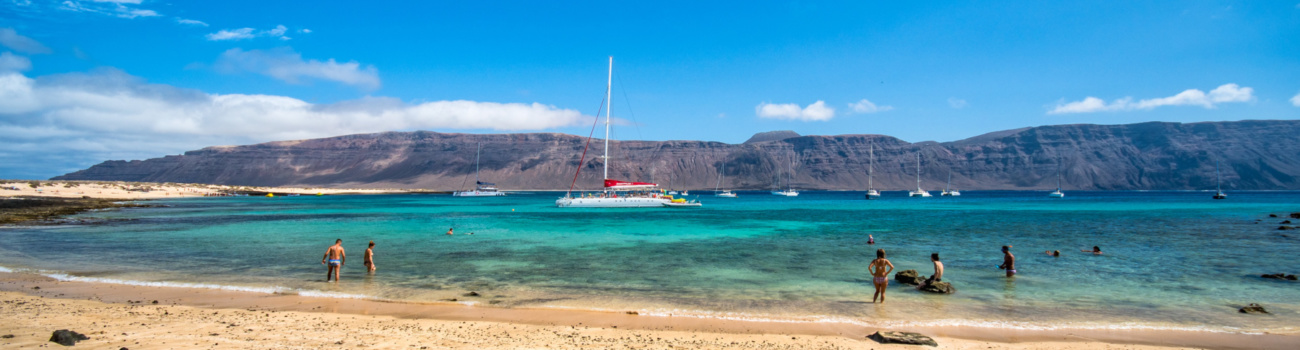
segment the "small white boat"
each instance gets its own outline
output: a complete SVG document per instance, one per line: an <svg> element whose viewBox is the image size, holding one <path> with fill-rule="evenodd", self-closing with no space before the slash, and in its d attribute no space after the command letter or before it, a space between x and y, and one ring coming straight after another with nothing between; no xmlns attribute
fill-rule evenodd
<svg viewBox="0 0 1300 350"><path fill-rule="evenodd" d="M469 191L458 191L453 193L453 197L487 197L504 196L507 195L496 188L494 183L489 183L480 181L479 176L479 163L481 151L481 143L480 143L476 152L476 172L475 176L476 180L476 189Z"/></svg>
<svg viewBox="0 0 1300 350"><path fill-rule="evenodd" d="M1216 199L1227 199L1226 193L1223 192L1221 188L1221 178L1219 168L1219 163L1220 162L1216 161L1216 194L1211 198Z"/></svg>
<svg viewBox="0 0 1300 350"><path fill-rule="evenodd" d="M869 184L868 189L864 197L869 200L872 199L876 199L880 197L880 192L874 189L873 182L874 153L874 152L874 143L869 144L869 157L868 178Z"/></svg>
<svg viewBox="0 0 1300 350"><path fill-rule="evenodd" d="M960 196L961 194L959 191L950 189L951 177L951 169L948 176L948 181L946 186L945 187L945 188L941 194L941 196Z"/></svg>
<svg viewBox="0 0 1300 350"><path fill-rule="evenodd" d="M1060 163L1058 159L1057 189L1053 192L1049 193L1049 198L1062 198L1065 196L1061 189L1061 182Z"/></svg>
<svg viewBox="0 0 1300 350"><path fill-rule="evenodd" d="M793 169L794 157L792 152L790 167L787 177L786 182L786 190L781 190L777 189L770 192L773 195L791 197L797 197L799 194L799 192L791 188L791 185ZM779 180L779 174L778 176L778 182Z"/></svg>
<svg viewBox="0 0 1300 350"><path fill-rule="evenodd" d="M917 189L913 191L909 192L909 197L932 197L932 195L927 191L922 190L921 186L920 171L920 156L918 152L917 157L917 174L916 179L917 185Z"/></svg>
<svg viewBox="0 0 1300 350"><path fill-rule="evenodd" d="M793 197L797 197L799 194L799 192L795 190L789 189L786 190L772 191L771 194L779 196Z"/></svg>
<svg viewBox="0 0 1300 350"><path fill-rule="evenodd" d="M718 193L715 195L716 197L727 198L738 198L737 194L729 190L725 191L723 191Z"/></svg>
<svg viewBox="0 0 1300 350"><path fill-rule="evenodd" d="M674 190L672 191L667 192L667 194L672 195L678 195L679 193L680 192Z"/></svg>
<svg viewBox="0 0 1300 350"><path fill-rule="evenodd" d="M725 172L725 162L724 162L719 172L716 184L715 185L715 196L722 198L736 198L737 196L735 193L729 190L720 191L720 183L722 176Z"/></svg>

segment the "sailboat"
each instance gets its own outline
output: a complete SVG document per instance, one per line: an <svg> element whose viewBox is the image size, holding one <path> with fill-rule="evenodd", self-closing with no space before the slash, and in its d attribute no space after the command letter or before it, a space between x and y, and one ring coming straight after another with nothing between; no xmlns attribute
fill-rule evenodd
<svg viewBox="0 0 1300 350"><path fill-rule="evenodd" d="M794 155L792 150L792 152L789 171L787 175L786 184L786 190L776 190L772 191L773 196L774 195L790 197L795 197L799 195L798 191L792 189L791 185L793 169L794 159L793 161ZM779 176L778 179L779 182Z"/></svg>
<svg viewBox="0 0 1300 350"><path fill-rule="evenodd" d="M1221 186L1221 177L1219 169L1219 163L1220 162L1216 161L1216 193L1213 197L1213 199L1225 199L1227 198L1226 194L1222 191Z"/></svg>
<svg viewBox="0 0 1300 350"><path fill-rule="evenodd" d="M727 190L719 192L720 186L720 182L725 171L725 161L722 166L718 176L717 182L715 185L715 196L723 198L736 198L737 196L733 191Z"/></svg>
<svg viewBox="0 0 1300 350"><path fill-rule="evenodd" d="M917 177L916 175L917 188L915 191L911 191L909 194L910 197L932 197L932 195L927 191L922 190L921 186L920 171L920 155L918 152L917 157Z"/></svg>
<svg viewBox="0 0 1300 350"><path fill-rule="evenodd" d="M948 176L947 185L946 183L945 188L941 194L941 196L961 196L960 192L956 190L950 190L951 178L952 173L950 169Z"/></svg>
<svg viewBox="0 0 1300 350"><path fill-rule="evenodd" d="M479 143L476 153L476 171L475 175L476 183L476 188L471 191L458 191L453 193L453 196L460 197L486 197L503 196L507 195L496 188L494 183L482 182L479 177L481 147L481 143Z"/></svg>
<svg viewBox="0 0 1300 350"><path fill-rule="evenodd" d="M869 144L869 159L868 178L869 184L868 189L864 197L869 200L872 199L876 199L880 197L880 193L874 189L873 182L874 153L874 152L874 143Z"/></svg>
<svg viewBox="0 0 1300 350"><path fill-rule="evenodd" d="M1049 198L1062 198L1065 196L1061 189L1061 179L1060 162L1058 158L1057 185L1057 189L1053 192L1049 193Z"/></svg>
<svg viewBox="0 0 1300 350"><path fill-rule="evenodd" d="M611 113L610 108L606 108L605 129L603 173L604 190L600 193L574 196L572 192L573 183L565 196L556 200L557 207L566 208L632 208L655 207L701 207L701 203L695 200L689 200L662 195L655 189L659 186L654 183L625 181L610 179L608 175L609 159L609 144ZM605 97L606 102L612 102L612 78L613 60L612 55L609 59L609 74L607 82L607 93ZM574 177L574 184L582 168L581 160ZM612 103L607 103L606 107L611 107Z"/></svg>

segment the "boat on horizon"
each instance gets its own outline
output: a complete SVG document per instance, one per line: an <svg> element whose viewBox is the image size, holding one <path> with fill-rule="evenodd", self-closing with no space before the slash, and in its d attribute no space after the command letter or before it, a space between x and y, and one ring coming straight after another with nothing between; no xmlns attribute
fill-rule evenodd
<svg viewBox="0 0 1300 350"><path fill-rule="evenodd" d="M1054 192L1049 193L1049 198L1062 198L1065 196L1061 189L1061 177L1060 162L1058 158L1057 166L1058 164L1057 175L1057 186Z"/></svg>
<svg viewBox="0 0 1300 350"><path fill-rule="evenodd" d="M1215 199L1227 199L1226 193L1223 192L1221 188L1221 179L1219 165L1219 161L1216 161L1216 192L1212 198Z"/></svg>
<svg viewBox="0 0 1300 350"><path fill-rule="evenodd" d="M786 187L783 191L779 189L780 174L778 172L778 188L773 190L771 194L779 196L791 197L795 197L799 196L799 192L792 189L791 184L793 169L793 150L792 153L789 172L787 174Z"/></svg>
<svg viewBox="0 0 1300 350"><path fill-rule="evenodd" d="M874 189L873 182L874 154L874 143L869 143L869 156L868 179L869 186L865 196L866 199L876 199L881 196L880 192Z"/></svg>
<svg viewBox="0 0 1300 350"><path fill-rule="evenodd" d="M699 207L703 204L695 200L689 200L661 194L656 183L624 181L608 178L609 159L609 143L611 119L612 95L612 76L613 60L612 55L609 59L609 73L607 81L607 93L605 97L606 106L605 131L603 163L603 191L596 193L588 193L577 196L573 196L573 187L582 168L582 159L579 163L569 190L564 197L557 199L555 203L557 207L566 208L636 208L659 207ZM591 139L589 135L587 143L589 145ZM584 157L587 152L584 146Z"/></svg>
<svg viewBox="0 0 1300 350"><path fill-rule="evenodd" d="M917 159L917 167L916 180L917 186L916 190L909 192L909 197L933 197L928 191L924 191L921 187L921 183L920 174L921 170L920 165L920 154L918 153L916 157Z"/></svg>
<svg viewBox="0 0 1300 350"><path fill-rule="evenodd" d="M736 198L738 194L736 194L730 190L726 190L720 191L720 184L722 177L725 172L725 164L727 163L723 162L720 170L718 176L717 181L715 184L715 196L722 198Z"/></svg>
<svg viewBox="0 0 1300 350"><path fill-rule="evenodd" d="M479 177L480 169L481 141L476 152L476 156L475 189L470 191L458 191L453 193L453 197L488 197L505 196L506 194L498 190L494 183L482 182Z"/></svg>
<svg viewBox="0 0 1300 350"><path fill-rule="evenodd" d="M950 169L948 176L947 185L946 183L945 188L941 194L941 196L950 196L954 197L957 196L961 196L960 192L956 190L950 190L951 178L952 173Z"/></svg>

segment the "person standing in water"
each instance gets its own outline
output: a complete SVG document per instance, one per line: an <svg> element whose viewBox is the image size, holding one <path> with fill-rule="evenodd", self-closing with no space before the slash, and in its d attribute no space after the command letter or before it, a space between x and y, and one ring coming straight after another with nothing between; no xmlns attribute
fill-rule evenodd
<svg viewBox="0 0 1300 350"><path fill-rule="evenodd" d="M327 249L320 263L328 265L327 278L326 282L330 281L331 275L336 283L339 279L339 271L344 264L346 257L344 249L341 244L342 240L341 239L337 239L335 244Z"/></svg>
<svg viewBox="0 0 1300 350"><path fill-rule="evenodd" d="M449 228L449 229L446 234L447 235L453 235L453 232L454 228Z"/></svg>
<svg viewBox="0 0 1300 350"><path fill-rule="evenodd" d="M363 256L363 263L368 269L368 271L373 273L376 269L373 260L373 249L375 245L374 241L370 241L368 248L365 252Z"/></svg>
<svg viewBox="0 0 1300 350"><path fill-rule="evenodd" d="M870 245L874 245L875 243L874 236L869 234L869 238L867 244Z"/></svg>
<svg viewBox="0 0 1300 350"><path fill-rule="evenodd" d="M1011 245L1007 245L1002 247L1002 251L1004 254L1004 263L998 267L1006 270L1006 277L1011 277L1016 274L1015 265L1015 258L1010 251Z"/></svg>
<svg viewBox="0 0 1300 350"><path fill-rule="evenodd" d="M877 299L883 304L885 300L885 294L888 283L888 275L894 268L891 262L885 258L885 253L884 249L878 249L876 253L877 258L872 261L869 266L869 270L873 276L873 284L875 288L875 293L873 296L873 304Z"/></svg>

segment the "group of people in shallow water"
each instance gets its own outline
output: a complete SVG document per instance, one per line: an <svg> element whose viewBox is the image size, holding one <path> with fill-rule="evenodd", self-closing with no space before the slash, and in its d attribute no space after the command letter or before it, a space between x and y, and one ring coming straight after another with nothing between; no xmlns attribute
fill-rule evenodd
<svg viewBox="0 0 1300 350"><path fill-rule="evenodd" d="M886 291L889 283L889 275L894 269L894 265L886 257L885 249L877 249L876 258L869 264L868 269L872 275L875 292L873 296L873 303L879 302L884 304ZM1006 245L1001 247L1004 259L1002 264L997 267L1004 270L1007 277L1012 277L1017 273L1015 265L1016 259L1011 252L1012 245ZM944 267L938 253L931 253L934 274L921 283L919 287L943 281ZM1103 254L1099 246L1094 246L1092 250L1085 249L1081 251L1097 255ZM1060 257L1060 250L1046 252L1049 256ZM869 235L867 245L875 245L875 240L873 235Z"/></svg>
<svg viewBox="0 0 1300 350"><path fill-rule="evenodd" d="M332 277L336 283L339 279L340 271L346 261L346 254L342 244L342 239L336 239L335 244L327 249L322 259L321 263L328 266L326 282L329 282ZM376 269L373 259L374 255L373 250L375 246L374 241L370 241L368 247L363 256L363 265L366 265L368 273L373 273Z"/></svg>

